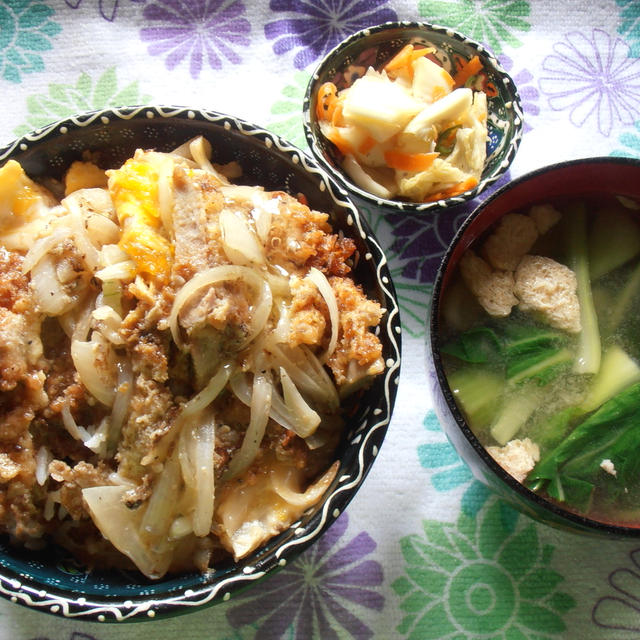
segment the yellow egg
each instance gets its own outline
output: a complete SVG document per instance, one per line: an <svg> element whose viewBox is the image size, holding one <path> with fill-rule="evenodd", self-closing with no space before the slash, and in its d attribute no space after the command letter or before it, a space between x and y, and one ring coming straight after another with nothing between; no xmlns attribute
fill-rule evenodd
<svg viewBox="0 0 640 640"><path fill-rule="evenodd" d="M148 274L165 281L168 277L172 261L172 246L163 233L158 201L158 175L155 167L141 159L133 158L126 161L120 169L108 172L109 178L108 186L123 233L119 245L133 260L139 273Z"/></svg>

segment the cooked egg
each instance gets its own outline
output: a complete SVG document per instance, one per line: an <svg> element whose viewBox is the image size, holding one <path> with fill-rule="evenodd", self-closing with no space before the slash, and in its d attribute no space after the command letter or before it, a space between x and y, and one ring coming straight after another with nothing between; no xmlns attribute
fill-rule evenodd
<svg viewBox="0 0 640 640"><path fill-rule="evenodd" d="M172 261L172 249L169 240L165 237L159 210L158 189L158 176L155 167L145 161L143 156L130 159L119 169L108 172L108 185L118 219L123 231L119 244L120 248L128 254L134 262L138 273L145 274L164 280L168 278Z"/></svg>

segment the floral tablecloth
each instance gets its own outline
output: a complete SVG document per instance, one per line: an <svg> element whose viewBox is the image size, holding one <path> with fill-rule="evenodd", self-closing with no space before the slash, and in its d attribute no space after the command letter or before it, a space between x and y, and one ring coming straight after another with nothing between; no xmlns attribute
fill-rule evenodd
<svg viewBox="0 0 640 640"><path fill-rule="evenodd" d="M448 443L433 412L426 379L424 351L426 309L435 272L446 243L476 203L429 218L364 210L388 255L401 305L403 325L403 367L395 414L373 470L349 508L317 544L273 578L216 607L152 623L105 625L63 619L0 601L0 640L110 640L120 638L322 639L339 638L637 638L640 634L640 543L583 539L540 525L510 508L476 481ZM640 3L629 0L502 0L235 0L0 0L0 146L30 130L76 112L99 107L152 102L211 108L260 124L305 148L301 122L302 95L318 58L345 36L361 28L389 20L425 20L457 28L491 48L515 80L523 102L526 124L522 146L505 180L550 162L589 155L640 155Z"/></svg>

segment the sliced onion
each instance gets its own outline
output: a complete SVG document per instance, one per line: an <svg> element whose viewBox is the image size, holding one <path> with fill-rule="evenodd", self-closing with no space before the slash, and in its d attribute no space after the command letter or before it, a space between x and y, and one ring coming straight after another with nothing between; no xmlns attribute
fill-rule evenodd
<svg viewBox="0 0 640 640"><path fill-rule="evenodd" d="M215 429L213 414L205 415L201 413L193 417L189 423L185 424L180 434L178 445L178 456L184 482L193 494L193 512L191 516L191 528L196 536L202 537L208 535L210 531L213 517L214 503L214 463Z"/></svg>
<svg viewBox="0 0 640 640"><path fill-rule="evenodd" d="M265 261L264 250L256 234L250 227L246 216L241 211L224 208L219 215L219 220L223 250L230 261L235 264L246 265L263 265Z"/></svg>
<svg viewBox="0 0 640 640"><path fill-rule="evenodd" d="M67 230L62 229L58 229L51 234L39 239L34 243L25 256L22 265L22 273L25 274L32 270L35 265L48 253L55 247L63 242L69 235Z"/></svg>
<svg viewBox="0 0 640 640"><path fill-rule="evenodd" d="M283 366L295 384L305 396L309 398L316 404L331 410L337 410L340 402L338 392L329 374L310 350L299 346L293 349L277 344L267 346L273 356L273 365L278 367Z"/></svg>
<svg viewBox="0 0 640 640"><path fill-rule="evenodd" d="M71 223L71 230L75 244L90 272L94 273L97 269L99 264L99 251L93 244L90 239L85 226L85 219L82 210L75 198L64 198L63 203L70 213L69 216Z"/></svg>
<svg viewBox="0 0 640 640"><path fill-rule="evenodd" d="M282 299L277 301L278 317L277 323L270 333L270 336L273 340L274 344L278 344L287 342L290 332L290 309L286 301Z"/></svg>
<svg viewBox="0 0 640 640"><path fill-rule="evenodd" d="M257 234L264 246L268 239L272 224L273 215L279 213L279 198L268 195L263 191L254 189L253 198L252 196L253 207L251 214L254 220Z"/></svg>
<svg viewBox="0 0 640 640"><path fill-rule="evenodd" d="M285 428L304 438L308 437L302 434L314 432L320 422L320 417L314 412L317 419L311 414L300 415L287 406L284 400L275 389L272 390L271 405L269 413L270 418ZM245 374L241 373L234 376L230 379L230 387L235 396L244 404L250 407L252 395L251 388L247 382Z"/></svg>
<svg viewBox="0 0 640 640"><path fill-rule="evenodd" d="M254 376L253 387L250 405L251 411L251 417L240 448L231 459L225 478L230 479L242 473L251 465L259 450L266 428L269 417L273 387L264 374L257 372Z"/></svg>
<svg viewBox="0 0 640 640"><path fill-rule="evenodd" d="M84 443L86 441L91 437L87 430L83 426L78 426L70 411L68 401L66 398L62 406L61 415L63 424L66 429L73 438Z"/></svg>
<svg viewBox="0 0 640 640"><path fill-rule="evenodd" d="M103 245L117 243L121 234L120 227L110 219L104 215L98 213L94 213L87 216L86 221L87 234L91 242L98 247L102 247Z"/></svg>
<svg viewBox="0 0 640 640"><path fill-rule="evenodd" d="M189 142L189 151L194 161L204 170L215 175L221 183L225 184L228 183L228 179L223 175L217 171L210 161L211 153L211 144L202 136L198 136Z"/></svg>
<svg viewBox="0 0 640 640"><path fill-rule="evenodd" d="M271 483L274 491L289 504L304 508L308 508L316 504L329 487L335 476L339 466L339 462L335 461L323 475L305 491L300 493L291 488L291 470L289 469L286 474L275 472L271 473Z"/></svg>
<svg viewBox="0 0 640 640"><path fill-rule="evenodd" d="M136 268L135 263L131 260L126 260L124 261L107 266L95 272L95 277L103 281L117 280L124 281L129 281L133 280L136 274Z"/></svg>
<svg viewBox="0 0 640 640"><path fill-rule="evenodd" d="M96 350L99 348L97 343L92 341L84 342L77 340L71 340L71 354L73 362L82 383L93 396L103 404L109 407L113 404L116 392L113 385L103 379L96 366Z"/></svg>
<svg viewBox="0 0 640 640"><path fill-rule="evenodd" d="M147 536L155 543L166 537L174 515L174 511L178 501L180 482L180 468L177 455L173 455L165 461L163 470L159 475L147 504L147 508L141 521L141 531L144 540Z"/></svg>
<svg viewBox="0 0 640 640"><path fill-rule="evenodd" d="M122 250L118 244L104 244L100 251L99 262L102 267L104 267L129 260L129 255L123 250Z"/></svg>
<svg viewBox="0 0 640 640"><path fill-rule="evenodd" d="M107 442L107 455L110 456L115 453L120 437L122 427L129 410L130 401L133 393L134 385L133 373L131 363L127 360L121 359L116 363L118 373L115 397L111 414Z"/></svg>
<svg viewBox="0 0 640 640"><path fill-rule="evenodd" d="M35 457L36 465L35 477L37 482L40 486L44 485L49 475L48 471L49 463L53 460L53 456L47 447L41 446L38 450Z"/></svg>
<svg viewBox="0 0 640 640"><path fill-rule="evenodd" d="M67 311L77 302L77 298L68 295L63 286L59 281L57 275L55 262L52 256L47 254L36 263L31 270L31 283L35 300L41 312L50 316L57 316L61 315Z"/></svg>
<svg viewBox="0 0 640 640"><path fill-rule="evenodd" d="M280 376L285 404L290 411L296 416L296 432L300 437L305 438L311 435L317 428L321 421L320 415L308 405L285 369L281 366L280 371Z"/></svg>
<svg viewBox="0 0 640 640"><path fill-rule="evenodd" d="M125 343L119 332L122 324L122 319L118 313L109 305L103 304L95 309L92 313L92 318L100 323L97 330L110 342L115 345L121 345Z"/></svg>
<svg viewBox="0 0 640 640"><path fill-rule="evenodd" d="M148 162L153 165L157 173L158 179L157 185L158 189L158 204L159 216L167 235L170 237L173 229L173 206L174 202L173 193L173 176L175 165L174 159L171 154L152 152L147 152L145 155Z"/></svg>
<svg viewBox="0 0 640 640"><path fill-rule="evenodd" d="M92 312L95 306L96 299L96 295L90 295L85 297L81 304L79 303L74 306L68 311L58 317L59 323L68 337L73 340L85 341L90 330L92 316Z"/></svg>
<svg viewBox="0 0 640 640"><path fill-rule="evenodd" d="M110 419L106 416L100 423L97 429L95 429L93 433L84 443L85 446L102 458L107 458L107 442Z"/></svg>
<svg viewBox="0 0 640 640"><path fill-rule="evenodd" d="M320 362L325 362L333 353L337 344L339 328L339 311L335 294L325 275L313 266L309 272L307 277L315 284L326 303L328 308L331 324L331 336L329 344L326 351L320 358Z"/></svg>
<svg viewBox="0 0 640 640"><path fill-rule="evenodd" d="M233 364L225 363L210 380L205 387L194 396L184 405L180 414L180 419L185 419L201 411L213 402L226 385L234 368Z"/></svg>
<svg viewBox="0 0 640 640"><path fill-rule="evenodd" d="M185 345L181 338L178 323L178 315L185 304L201 289L212 286L222 281L241 279L254 288L258 295L258 299L253 307L252 318L247 335L240 348L246 347L265 326L271 311L272 303L272 294L267 282L254 270L247 267L236 265L221 265L209 269L198 274L186 283L176 294L169 318L169 326L174 340L177 346L183 349Z"/></svg>
<svg viewBox="0 0 640 640"><path fill-rule="evenodd" d="M213 417L199 426L196 437L198 443L195 453L196 491L195 508L192 519L193 525L193 531L196 536L201 537L208 535L211 529L214 509L214 456L215 434Z"/></svg>
<svg viewBox="0 0 640 640"><path fill-rule="evenodd" d="M93 521L104 536L121 552L128 556L143 574L152 579L161 578L169 568L172 556L171 552L156 553L142 541L139 530L141 517L141 509L129 509L124 502L124 496L129 487L125 486L102 486L86 488L81 491Z"/></svg>

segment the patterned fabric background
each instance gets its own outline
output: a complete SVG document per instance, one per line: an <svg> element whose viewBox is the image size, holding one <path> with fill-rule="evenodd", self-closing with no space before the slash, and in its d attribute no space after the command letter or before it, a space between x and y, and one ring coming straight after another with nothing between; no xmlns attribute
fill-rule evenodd
<svg viewBox="0 0 640 640"><path fill-rule="evenodd" d="M637 638L640 633L640 543L589 540L553 530L517 513L478 483L448 443L432 411L424 362L425 316L434 275L444 248L461 221L477 203L430 218L365 211L389 256L402 307L404 332L403 369L396 411L380 455L360 494L322 540L277 576L223 604L182 617L135 625L104 625L60 619L0 601L0 640L109 640L134 638L305 639L312 638L496 638L512 640L543 638ZM212 108L260 124L306 148L301 125L301 100L312 69L325 52L355 30L392 19L423 19L456 28L491 47L515 80L524 104L526 128L521 150L504 181L545 164L588 155L640 155L640 2L629 0L558 2L545 0L261 0L0 0L0 144L58 118L92 108L149 102Z"/></svg>

